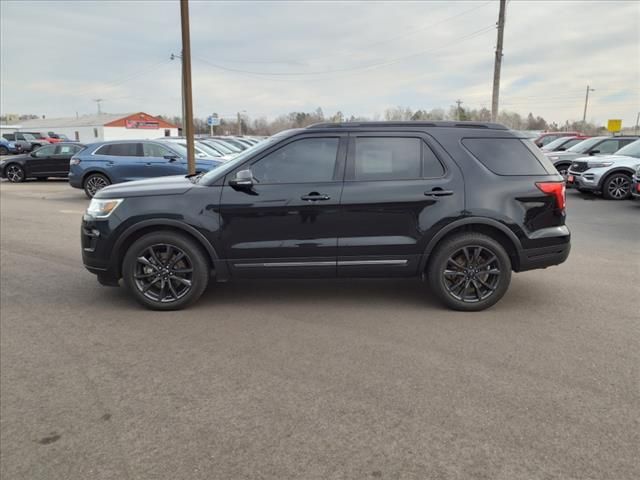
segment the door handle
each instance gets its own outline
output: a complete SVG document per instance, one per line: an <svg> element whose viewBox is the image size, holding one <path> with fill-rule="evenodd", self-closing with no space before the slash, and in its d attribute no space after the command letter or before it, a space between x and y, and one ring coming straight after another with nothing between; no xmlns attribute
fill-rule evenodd
<svg viewBox="0 0 640 480"><path fill-rule="evenodd" d="M436 187L430 191L425 191L424 194L426 196L440 197L445 196L450 196L454 194L454 192L450 190L444 190L440 188Z"/></svg>
<svg viewBox="0 0 640 480"><path fill-rule="evenodd" d="M323 201L330 200L331 196L324 194L320 194L316 192L311 192L310 194L301 196L301 199L307 201Z"/></svg>

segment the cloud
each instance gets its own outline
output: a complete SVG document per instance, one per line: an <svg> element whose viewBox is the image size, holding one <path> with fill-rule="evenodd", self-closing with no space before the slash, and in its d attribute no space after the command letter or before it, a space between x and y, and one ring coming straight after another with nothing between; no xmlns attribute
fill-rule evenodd
<svg viewBox="0 0 640 480"><path fill-rule="evenodd" d="M294 110L310 110L321 106L327 114L339 110L347 114L371 115L395 104L419 108L449 107L459 97L469 107L490 106L495 40L497 1L417 2L212 2L191 0L192 65L195 112L199 117L214 112L232 114L245 109L251 117L273 117ZM53 117L95 112L95 98L104 98L103 109L111 112L146 111L171 115L180 113L180 61L169 61L169 55L181 51L179 3L161 0L111 2L50 0L44 9L41 2L0 1L0 108L1 112L34 113ZM622 118L625 125L633 124L640 105L640 8L636 2L539 2L515 0L508 4L501 92L502 107L525 114L530 111L556 122L581 118L586 84L596 89L590 98L589 117L602 124L608 118ZM29 24L23 23L24 11L29 11Z"/></svg>

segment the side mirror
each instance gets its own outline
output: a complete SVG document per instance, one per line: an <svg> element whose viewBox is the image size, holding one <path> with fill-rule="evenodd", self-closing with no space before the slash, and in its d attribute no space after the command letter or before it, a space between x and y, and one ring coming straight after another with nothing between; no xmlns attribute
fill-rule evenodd
<svg viewBox="0 0 640 480"><path fill-rule="evenodd" d="M589 152L589 155L592 155L590 156L598 154L601 152L598 150L593 150Z"/></svg>
<svg viewBox="0 0 640 480"><path fill-rule="evenodd" d="M175 162L178 158L178 156L176 155L165 155L164 158L170 162Z"/></svg>
<svg viewBox="0 0 640 480"><path fill-rule="evenodd" d="M556 150L558 151L566 151L566 148L565 147L561 147Z"/></svg>
<svg viewBox="0 0 640 480"><path fill-rule="evenodd" d="M230 186L237 188L247 188L252 187L254 183L253 176L251 170L242 170L237 173L235 177L229 181Z"/></svg>

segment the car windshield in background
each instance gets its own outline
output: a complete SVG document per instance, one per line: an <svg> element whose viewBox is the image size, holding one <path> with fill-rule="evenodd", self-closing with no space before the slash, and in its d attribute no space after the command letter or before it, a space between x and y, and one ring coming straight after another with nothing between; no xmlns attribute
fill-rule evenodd
<svg viewBox="0 0 640 480"><path fill-rule="evenodd" d="M620 155L629 156L633 157L640 158L640 140L636 140L615 152L615 155Z"/></svg>
<svg viewBox="0 0 640 480"><path fill-rule="evenodd" d="M575 145L567 150L568 152L579 153L584 153L603 139L600 137L595 137L593 138L587 139Z"/></svg>
<svg viewBox="0 0 640 480"><path fill-rule="evenodd" d="M561 137L545 145L542 149L545 150L552 150L562 145L568 140L572 137Z"/></svg>

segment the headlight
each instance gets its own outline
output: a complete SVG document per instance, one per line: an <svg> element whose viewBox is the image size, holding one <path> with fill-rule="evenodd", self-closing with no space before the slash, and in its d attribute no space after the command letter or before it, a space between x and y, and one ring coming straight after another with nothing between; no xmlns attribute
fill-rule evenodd
<svg viewBox="0 0 640 480"><path fill-rule="evenodd" d="M615 163L610 161L608 162L588 162L588 167L591 168L600 168L609 167Z"/></svg>
<svg viewBox="0 0 640 480"><path fill-rule="evenodd" d="M123 201L123 199L95 199L94 197L91 201L89 206L86 213L96 218L107 218Z"/></svg>

